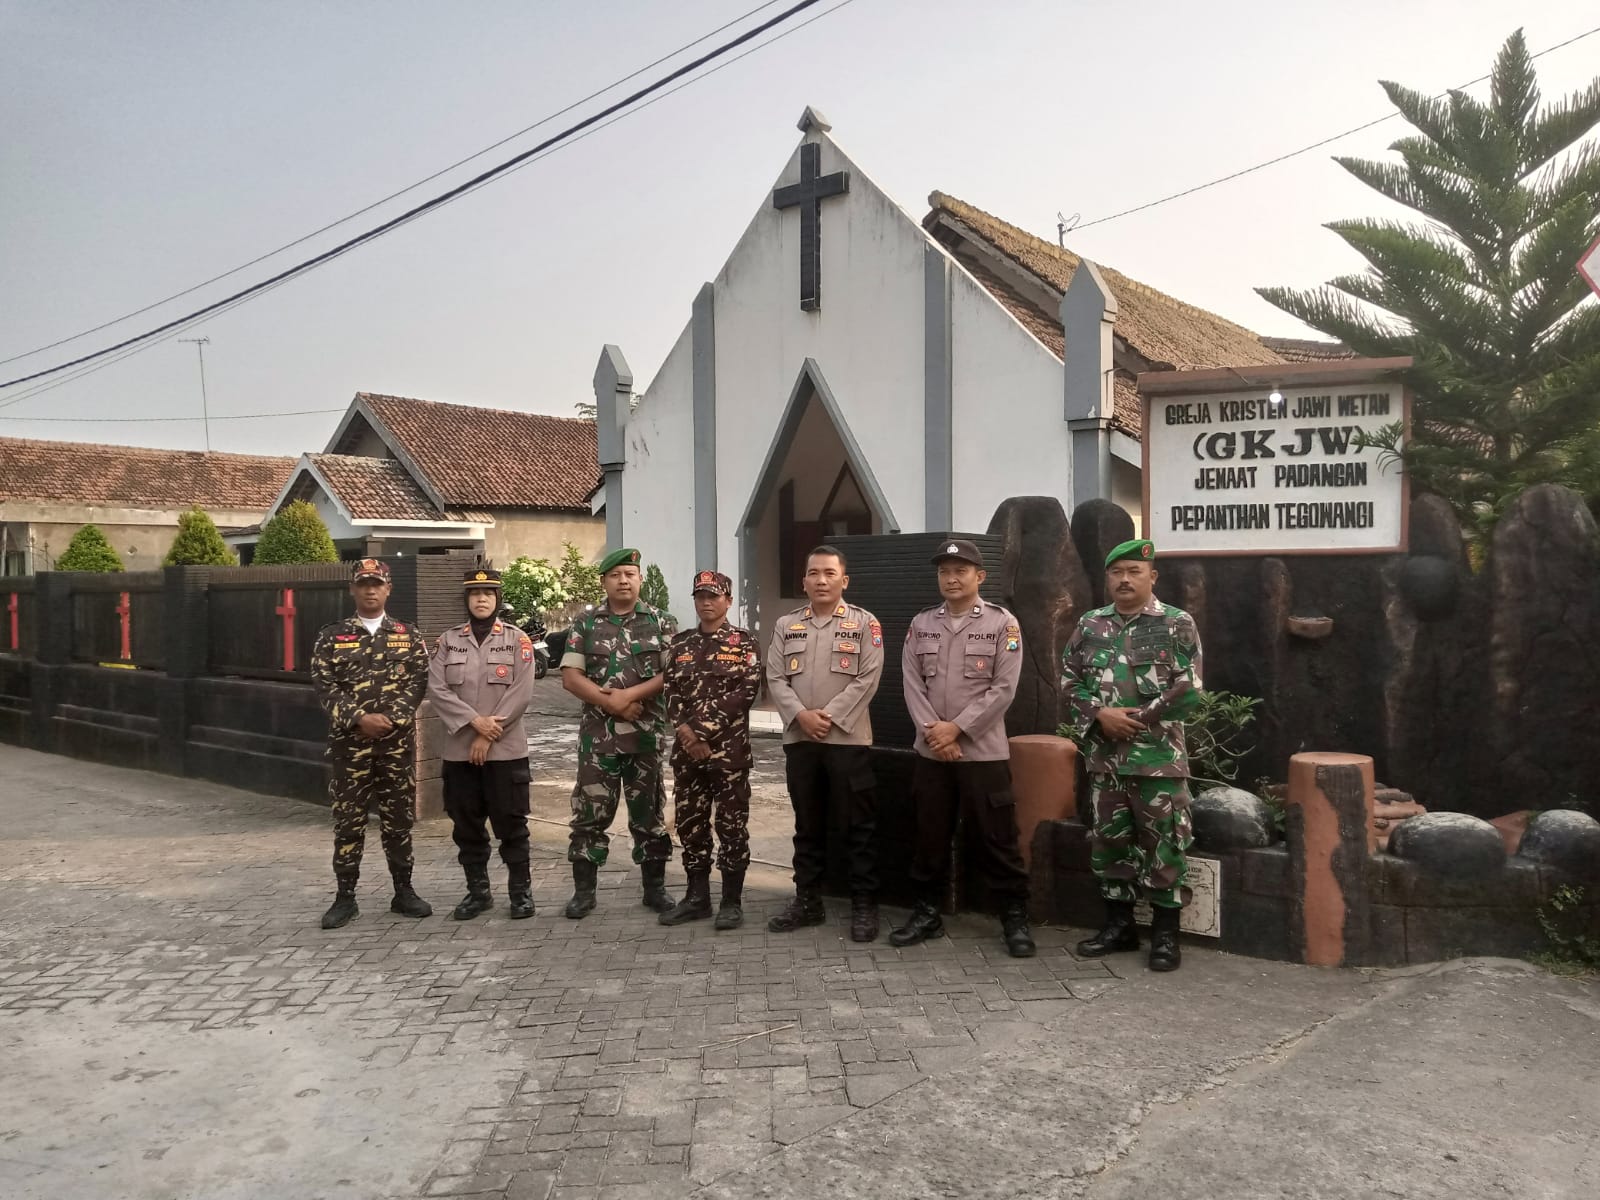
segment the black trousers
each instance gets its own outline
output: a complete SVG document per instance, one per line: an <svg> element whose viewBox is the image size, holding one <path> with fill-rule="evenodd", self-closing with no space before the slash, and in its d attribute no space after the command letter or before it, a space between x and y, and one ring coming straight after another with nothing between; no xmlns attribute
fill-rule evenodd
<svg viewBox="0 0 1600 1200"><path fill-rule="evenodd" d="M867 747L832 745L807 741L785 744L787 786L795 815L794 856L794 880L799 890L820 890L826 871L830 812L835 818L834 825L848 830L850 890L854 894L876 894L879 885L876 870L876 813L875 780Z"/></svg>
<svg viewBox="0 0 1600 1200"><path fill-rule="evenodd" d="M500 855L507 867L528 864L530 855L527 818L530 808L530 767L528 759L487 761L480 767L464 761L447 760L442 763L443 807L452 820L452 837L458 848L458 860L464 868L486 867L491 857L491 844L485 828L486 819L500 843Z"/></svg>
<svg viewBox="0 0 1600 1200"><path fill-rule="evenodd" d="M977 844L979 866L996 898L1025 903L1029 894L1029 878L1020 856L1009 760L942 763L919 755L913 772L912 791L916 822L916 832L910 876L928 901L937 903L947 887L952 846L958 813L964 817L966 836Z"/></svg>

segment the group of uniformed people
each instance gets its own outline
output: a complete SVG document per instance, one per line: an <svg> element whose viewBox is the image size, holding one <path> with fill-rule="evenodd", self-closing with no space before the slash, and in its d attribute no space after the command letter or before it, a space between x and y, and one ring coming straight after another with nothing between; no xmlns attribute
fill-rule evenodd
<svg viewBox="0 0 1600 1200"><path fill-rule="evenodd" d="M708 569L693 576L696 627L680 632L672 615L641 600L640 553L617 549L599 564L607 600L574 622L560 664L563 687L583 702L568 854L575 886L564 915L579 920L591 912L616 810L625 807L645 905L667 926L713 917L719 931L742 925L752 762L748 716L764 682L782 721L787 784L794 812L794 896L766 924L775 933L823 923L829 824L846 832L852 941L877 939L876 803L869 707L883 672L883 629L874 614L845 602L849 566L841 550L823 544L808 555L803 582L808 603L778 620L763 663L754 635L728 622L732 588L729 577ZM329 721L337 894L321 925L337 929L358 914L355 895L369 807L376 807L394 889L391 911L416 918L432 914L411 885L415 711L426 693L445 728L442 789L468 891L451 915L465 921L492 907L489 825L508 871L509 916L534 915L529 866L529 764L522 724L534 680L532 643L500 617L500 576L488 566L469 569L463 581L467 621L444 632L430 654L417 630L386 615L390 571L380 559L362 559L352 575L355 616L321 630L311 672ZM1089 957L1138 948L1133 905L1141 894L1153 904L1151 968L1168 971L1178 966L1177 917L1187 899L1188 777L1181 722L1199 697L1200 647L1192 619L1153 598L1153 546L1142 539L1117 547L1106 559L1109 605L1085 614L1063 658L1062 688L1090 772L1093 860L1108 905L1106 927L1076 948ZM978 546L957 537L932 559L942 602L917 614L907 631L902 663L906 704L915 724L913 910L888 939L901 948L944 934L940 913L958 813L976 844L978 864L1001 907L1003 941L1013 957L1035 954L1026 908L1029 881L1019 853L1004 717L1019 682L1024 649L1016 618L978 595L986 573ZM687 878L686 894L676 903L664 886L672 845L664 821L663 755L674 773L676 822ZM715 911L709 881L714 861L722 879Z"/></svg>

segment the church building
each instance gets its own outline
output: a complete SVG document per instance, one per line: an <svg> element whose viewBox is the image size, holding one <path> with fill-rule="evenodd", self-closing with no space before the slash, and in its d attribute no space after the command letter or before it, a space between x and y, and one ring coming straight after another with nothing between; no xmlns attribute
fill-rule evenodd
<svg viewBox="0 0 1600 1200"><path fill-rule="evenodd" d="M635 381L620 347L606 345L595 376L599 458L608 545L635 545L665 572L682 619L692 617L683 583L698 569L718 568L736 580L738 619L766 634L774 616L801 602L804 555L812 545L841 534L984 530L999 503L1017 495L1055 495L1067 510L1086 497L1107 496L1138 516L1140 505L1140 408L1133 380L1139 371L1280 362L1325 353L1319 346L1270 339L1147 287L938 192L921 224L895 203L838 147L824 118L808 107L799 124L803 137L716 278L700 287L685 328L634 406Z"/></svg>

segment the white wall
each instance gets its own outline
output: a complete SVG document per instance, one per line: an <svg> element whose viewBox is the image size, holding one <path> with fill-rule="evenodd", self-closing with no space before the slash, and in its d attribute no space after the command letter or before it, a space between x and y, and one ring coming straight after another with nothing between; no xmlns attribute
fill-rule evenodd
<svg viewBox="0 0 1600 1200"><path fill-rule="evenodd" d="M1070 511L1070 434L1063 417L1062 363L958 265L953 270L953 404L953 520L958 531L983 532L1001 501L1018 495L1054 495Z"/></svg>
<svg viewBox="0 0 1600 1200"><path fill-rule="evenodd" d="M715 283L715 318L717 343L719 552L725 570L738 562L737 528L805 359L814 358L902 531L920 531L924 507L922 437L923 389L923 256L926 239L918 224L896 206L829 139L821 139L821 172L851 171L851 192L822 202L821 310L810 314L799 307L799 213L772 209L769 191ZM798 148L774 186L796 182L799 176Z"/></svg>
<svg viewBox="0 0 1600 1200"><path fill-rule="evenodd" d="M695 619L689 589L698 566L694 561L692 354L690 330L686 327L628 420L626 435L626 465L622 476L625 544L638 548L645 562L659 565L665 577L674 614L683 625ZM738 573L724 565L722 569L732 577Z"/></svg>

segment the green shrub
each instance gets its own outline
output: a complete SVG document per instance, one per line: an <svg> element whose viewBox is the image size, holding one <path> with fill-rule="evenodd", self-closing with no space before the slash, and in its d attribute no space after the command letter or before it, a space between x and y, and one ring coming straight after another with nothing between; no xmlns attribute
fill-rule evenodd
<svg viewBox="0 0 1600 1200"><path fill-rule="evenodd" d="M237 557L224 541L211 518L206 512L196 506L179 516L177 536L163 561L164 566L191 565L237 566Z"/></svg>
<svg viewBox="0 0 1600 1200"><path fill-rule="evenodd" d="M257 544L253 563L258 565L339 562L339 554L324 523L311 502L301 500L292 502L282 508L263 528Z"/></svg>
<svg viewBox="0 0 1600 1200"><path fill-rule="evenodd" d="M664 611L670 611L670 600L669 591L660 568L651 562L647 567L640 591L640 597L646 603Z"/></svg>
<svg viewBox="0 0 1600 1200"><path fill-rule="evenodd" d="M81 527L74 535L67 548L56 560L55 569L59 571L110 572L122 572L125 568L120 558L98 526L88 524Z"/></svg>

